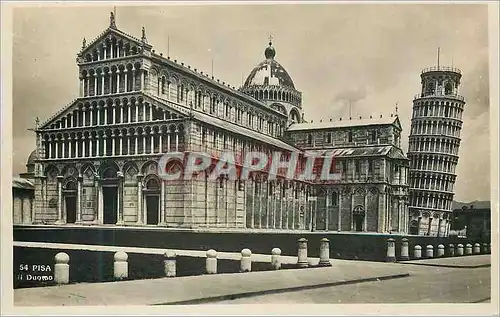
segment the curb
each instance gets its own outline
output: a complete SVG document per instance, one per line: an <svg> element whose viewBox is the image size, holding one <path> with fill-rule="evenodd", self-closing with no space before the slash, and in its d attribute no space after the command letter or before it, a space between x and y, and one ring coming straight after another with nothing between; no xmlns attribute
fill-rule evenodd
<svg viewBox="0 0 500 317"><path fill-rule="evenodd" d="M192 305L208 303L252 297L263 295L275 294L299 291L313 289L361 283L388 280L400 278L409 277L410 273L406 273L402 274L390 275L366 278L344 281L333 282L311 285L300 286L278 289L273 289L261 291L257 291L240 293L217 296L194 299L177 301L154 304L152 305Z"/></svg>

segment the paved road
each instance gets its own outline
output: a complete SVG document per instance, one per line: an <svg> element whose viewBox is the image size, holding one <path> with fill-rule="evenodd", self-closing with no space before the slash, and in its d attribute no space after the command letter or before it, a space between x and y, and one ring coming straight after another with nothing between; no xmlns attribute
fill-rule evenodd
<svg viewBox="0 0 500 317"><path fill-rule="evenodd" d="M407 271L411 276L401 279L395 279L377 282L370 282L290 292L257 296L217 302L214 304L263 304L267 303L280 304L297 304L301 303L316 304L361 303L482 303L490 302L491 278L491 267L464 268L460 267L437 267L435 263L431 266L406 264Z"/></svg>
<svg viewBox="0 0 500 317"><path fill-rule="evenodd" d="M297 270L287 270L229 274L203 275L199 276L102 283L85 283L57 286L21 289L14 290L14 305L27 306L114 305L126 305L198 304L207 303L225 304L234 303L291 303L295 304L304 303L466 303L487 301L490 297L490 269L491 255L477 255L457 258L424 260L417 263L389 263L337 260L332 261L332 267ZM375 280L390 277L394 279L372 282L365 279ZM353 282L357 284L345 284L349 281Z"/></svg>
<svg viewBox="0 0 500 317"><path fill-rule="evenodd" d="M218 300L222 298L231 298L243 294L260 294L271 291L280 291L308 287L314 287L328 283L335 284L357 281L369 278L405 278L407 269L401 265L389 263L350 261L336 260L330 268L293 269L232 274L218 274L169 278L151 279L101 283L81 283L57 286L18 289L14 290L14 301L17 306L39 306L52 305L56 306L83 305L152 305L177 303L182 304L195 304L200 300L204 302L212 302L214 297Z"/></svg>

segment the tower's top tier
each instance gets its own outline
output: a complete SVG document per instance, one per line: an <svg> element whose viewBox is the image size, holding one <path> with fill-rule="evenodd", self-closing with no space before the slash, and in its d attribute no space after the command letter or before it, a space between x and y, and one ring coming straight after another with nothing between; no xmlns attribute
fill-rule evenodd
<svg viewBox="0 0 500 317"><path fill-rule="evenodd" d="M433 72L453 72L459 74L461 74L461 70L457 68L446 66L431 66L433 67L429 67L422 70L421 74Z"/></svg>
<svg viewBox="0 0 500 317"><path fill-rule="evenodd" d="M446 66L434 66L422 70L421 75L421 80L422 88L420 97L437 96L443 96L458 97L460 82L462 76L460 69Z"/></svg>

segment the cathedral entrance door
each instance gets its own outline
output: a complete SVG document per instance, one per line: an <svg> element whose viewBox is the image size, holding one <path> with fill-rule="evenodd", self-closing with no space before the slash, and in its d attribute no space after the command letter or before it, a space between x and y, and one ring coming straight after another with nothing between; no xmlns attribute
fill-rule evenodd
<svg viewBox="0 0 500 317"><path fill-rule="evenodd" d="M159 209L159 196L157 195L150 195L146 196L147 219L147 224L150 225L156 225L158 224L159 216L158 217Z"/></svg>
<svg viewBox="0 0 500 317"><path fill-rule="evenodd" d="M103 194L103 224L116 224L117 220L118 186L106 186L102 188Z"/></svg>
<svg viewBox="0 0 500 317"><path fill-rule="evenodd" d="M360 215L355 215L354 218L354 223L355 231L359 232L362 231L363 231L363 223L364 217Z"/></svg>
<svg viewBox="0 0 500 317"><path fill-rule="evenodd" d="M365 215L365 211L363 206L361 205L356 205L353 211L353 222L354 230L358 232L363 231L363 226Z"/></svg>
<svg viewBox="0 0 500 317"><path fill-rule="evenodd" d="M77 207L76 200L76 196L66 196L65 199L66 219L66 223L75 223L76 221L76 205Z"/></svg>
<svg viewBox="0 0 500 317"><path fill-rule="evenodd" d="M151 176L146 182L144 192L145 197L146 219L146 225L158 225L160 218L159 214L160 212L160 197L161 193L160 186L160 181L156 176Z"/></svg>
<svg viewBox="0 0 500 317"><path fill-rule="evenodd" d="M66 216L66 223L76 223L77 203L77 186L74 180L68 180L63 187L63 194L64 208Z"/></svg>

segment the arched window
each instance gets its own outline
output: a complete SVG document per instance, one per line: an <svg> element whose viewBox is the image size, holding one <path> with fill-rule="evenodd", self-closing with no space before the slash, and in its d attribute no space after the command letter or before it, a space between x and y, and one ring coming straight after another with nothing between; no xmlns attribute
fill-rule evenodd
<svg viewBox="0 0 500 317"><path fill-rule="evenodd" d="M452 84L448 82L445 86L445 95L449 95L452 94L453 90Z"/></svg>
<svg viewBox="0 0 500 317"><path fill-rule="evenodd" d="M349 131L348 134L348 142L353 142L353 135L352 131Z"/></svg>
<svg viewBox="0 0 500 317"><path fill-rule="evenodd" d="M307 143L308 145L312 145L312 134L308 134L307 139Z"/></svg>
<svg viewBox="0 0 500 317"><path fill-rule="evenodd" d="M67 190L76 190L77 188L76 184L72 181L70 181L66 183L65 188Z"/></svg>
<svg viewBox="0 0 500 317"><path fill-rule="evenodd" d="M105 178L116 178L117 176L117 172L113 168L109 168L104 171L103 176Z"/></svg>
<svg viewBox="0 0 500 317"><path fill-rule="evenodd" d="M426 95L430 95L434 94L435 90L435 82L431 81L432 82L428 82L426 86Z"/></svg>
<svg viewBox="0 0 500 317"><path fill-rule="evenodd" d="M418 221L416 220L412 220L410 223L409 229L409 233L412 235L418 235Z"/></svg>
<svg viewBox="0 0 500 317"><path fill-rule="evenodd" d="M364 209L363 205L358 205L354 207L353 212L354 215L364 215L365 212Z"/></svg>
<svg viewBox="0 0 500 317"><path fill-rule="evenodd" d="M338 204L338 193L336 192L332 192L331 197L331 201L333 206L337 206Z"/></svg>
<svg viewBox="0 0 500 317"><path fill-rule="evenodd" d="M57 198L51 198L49 201L48 206L49 204L49 208L56 208L58 203Z"/></svg>
<svg viewBox="0 0 500 317"><path fill-rule="evenodd" d="M150 190L158 190L160 187L158 180L154 178L151 178L151 179L147 181L146 186L147 189Z"/></svg>

